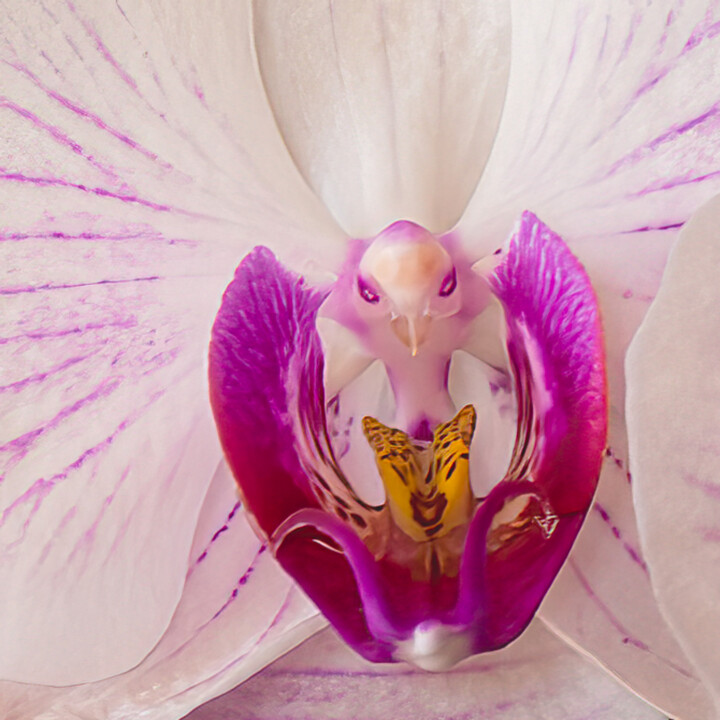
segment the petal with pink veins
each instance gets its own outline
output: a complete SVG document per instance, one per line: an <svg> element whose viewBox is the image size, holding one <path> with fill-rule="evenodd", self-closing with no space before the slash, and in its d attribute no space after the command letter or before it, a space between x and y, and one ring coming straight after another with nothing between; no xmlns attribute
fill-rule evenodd
<svg viewBox="0 0 720 720"><path fill-rule="evenodd" d="M0 707L4 720L25 720L30 717L54 720L80 716L89 720L152 718L156 720L176 720L207 700L229 690L325 624L315 609L292 584L254 534L238 501L234 483L224 462L219 466L203 504L190 554L190 562L182 598L161 641L139 665L126 673L100 681L66 688L57 688L0 682Z"/></svg>
<svg viewBox="0 0 720 720"><path fill-rule="evenodd" d="M595 502L568 563L545 600L539 615L561 636L595 657L645 698L676 717L707 718L711 712L711 700L657 608L639 538L633 508L624 419L625 389L623 362L626 349L657 290L668 252L681 226L699 204L720 190L720 152L716 70L720 42L718 9L705 3L654 3L648 8L611 0L591 4L519 2L513 7L512 63L506 103L494 149L479 186L458 228L464 242L479 258L500 246L508 225L520 211L529 207L560 234L585 266L598 296L605 326L610 404L609 447Z"/></svg>
<svg viewBox="0 0 720 720"><path fill-rule="evenodd" d="M720 711L720 571L720 499L718 431L720 427L720 383L718 379L718 339L720 335L717 272L720 262L718 231L720 200L718 196L702 207L688 222L672 252L659 293L632 344L627 360L628 386L627 407L634 497L637 505L641 537L652 582L661 610L709 689Z"/></svg>
<svg viewBox="0 0 720 720"><path fill-rule="evenodd" d="M180 599L198 512L221 454L208 408L205 363L211 322L232 268L259 234L290 257L327 262L342 245L340 231L299 177L275 129L253 61L246 6L220 1L212 12L160 2L6 3L0 41L0 119L6 140L0 148L0 543L1 677L56 685L90 681L127 670L142 660L163 634Z"/></svg>

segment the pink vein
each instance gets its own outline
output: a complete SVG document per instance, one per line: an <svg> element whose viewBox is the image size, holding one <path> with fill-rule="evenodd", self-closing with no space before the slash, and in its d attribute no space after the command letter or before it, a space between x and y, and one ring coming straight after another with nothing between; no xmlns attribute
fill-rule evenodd
<svg viewBox="0 0 720 720"><path fill-rule="evenodd" d="M655 653L646 643L633 637L628 630L613 613L610 609L593 590L588 580L579 568L577 563L574 559L570 558L567 563L572 569L578 578L581 585L589 597L600 610L607 620L622 637L622 643L636 648L653 656L679 674L687 678L694 678L694 676L681 666Z"/></svg>

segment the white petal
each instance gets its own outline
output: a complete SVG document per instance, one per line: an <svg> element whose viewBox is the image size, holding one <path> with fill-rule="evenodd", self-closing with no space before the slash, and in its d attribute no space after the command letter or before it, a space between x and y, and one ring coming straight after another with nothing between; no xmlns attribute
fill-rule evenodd
<svg viewBox="0 0 720 720"><path fill-rule="evenodd" d="M2 143L0 147L0 516L0 677L58 684L94 680L136 665L161 637L179 600L200 505L220 455L208 406L204 366L210 326L224 287L241 255L254 243L277 243L287 256L329 263L342 250L341 233L300 180L272 124L250 50L247 7L228 1L214 3L212 12L187 4L182 15L173 2L86 2L72 4L5 3L0 39ZM243 108L242 133L233 129L232 108ZM222 98L218 112L207 103Z"/></svg>
<svg viewBox="0 0 720 720"><path fill-rule="evenodd" d="M296 589L255 537L238 502L234 482L224 462L216 474L205 501L191 551L191 564L182 599L167 631L159 644L139 666L122 675L102 681L69 688L34 687L0 682L0 709L5 720L25 720L31 717L46 720L64 720L69 717L81 717L90 720L123 719L176 720L197 706L236 685L325 624L314 608Z"/></svg>
<svg viewBox="0 0 720 720"><path fill-rule="evenodd" d="M720 214L720 198L716 197L697 212L684 229L670 259L661 288L628 354L628 419L632 457L633 491L637 504L641 535L655 591L663 613L710 690L720 712L720 572L720 499L718 433L720 426L720 383L718 373L719 323L717 269L720 265L720 245L717 231Z"/></svg>
<svg viewBox="0 0 720 720"><path fill-rule="evenodd" d="M662 716L613 682L590 662L582 660L538 625L533 625L522 638L505 650L471 659L449 673L425 673L403 665L388 667L367 664L340 644L331 631L324 631L241 687L192 713L186 720L238 720L242 718L298 720L304 718L342 720L359 717L405 720L439 720L443 718L487 718L491 720L526 720L531 717L576 720L591 717L596 720L661 720Z"/></svg>
<svg viewBox="0 0 720 720"><path fill-rule="evenodd" d="M561 636L592 655L637 693L673 717L695 719L711 717L711 700L658 609L640 544L633 505L624 416L625 382L623 368L625 351L657 290L670 235L659 231L606 239L604 245L589 240L577 242L573 248L588 268L604 315L610 407L608 449L595 501L566 566L559 575L540 609L540 617ZM607 256L619 259L616 267L605 261Z"/></svg>
<svg viewBox="0 0 720 720"><path fill-rule="evenodd" d="M397 219L410 219L434 231L447 230L456 222L479 178L492 144L503 101L509 62L509 5L502 3L464 1L445 5L435 0L397 2L335 3L319 0L289 3L282 0L255 3L256 44L263 79L284 139L304 176L350 234L369 237Z"/></svg>
<svg viewBox="0 0 720 720"><path fill-rule="evenodd" d="M518 212L529 207L563 237L585 265L597 291L605 320L611 412L610 449L598 490L598 500L570 560L541 609L541 615L563 636L584 648L651 702L681 717L709 717L711 702L659 613L640 550L627 473L623 361L625 349L655 293L668 252L677 230L697 204L720 188L720 148L714 128L717 97L714 75L720 46L713 13L705 3L685 3L681 8L665 2L634 10L625 3L610 0L591 4L533 2L518 4L513 16L513 60L507 101L495 148L481 183L459 228L478 257L499 247Z"/></svg>
<svg viewBox="0 0 720 720"><path fill-rule="evenodd" d="M513 4L512 63L506 102L494 149L479 187L462 224L473 241L492 249L496 233L501 241L514 218L524 209L532 210L569 241L682 224L692 211L720 188L720 141L717 131L720 114L717 98L720 9L705 2L656 2L647 7L616 0L582 3L515 0Z"/></svg>

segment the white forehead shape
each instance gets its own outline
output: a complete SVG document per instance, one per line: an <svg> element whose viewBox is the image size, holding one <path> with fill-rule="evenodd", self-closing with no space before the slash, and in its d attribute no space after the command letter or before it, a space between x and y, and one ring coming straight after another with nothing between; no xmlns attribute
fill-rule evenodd
<svg viewBox="0 0 720 720"><path fill-rule="evenodd" d="M360 272L362 276L373 279L398 307L402 311L422 311L416 304L426 302L429 298L435 295L442 280L452 269L452 260L449 254L433 235L419 225L406 221L399 221L384 230L375 238L363 256L360 263Z"/></svg>

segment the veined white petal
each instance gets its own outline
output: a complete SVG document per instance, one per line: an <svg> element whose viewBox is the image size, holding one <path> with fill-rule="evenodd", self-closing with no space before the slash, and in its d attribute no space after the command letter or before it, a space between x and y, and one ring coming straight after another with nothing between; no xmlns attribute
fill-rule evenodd
<svg viewBox="0 0 720 720"><path fill-rule="evenodd" d="M56 688L0 683L0 707L5 720L25 720L30 717L45 720L63 720L69 717L82 717L91 720L133 720L143 718L158 720L176 720L196 707L244 680L317 629L325 625L325 621L279 568L252 531L238 502L235 483L223 462L218 469L203 505L190 556L191 560L182 598L169 627L160 642L140 665L124 674L101 681L68 688Z"/></svg>
<svg viewBox="0 0 720 720"><path fill-rule="evenodd" d="M539 214L560 233L585 265L599 297L606 332L610 407L609 450L594 506L568 563L541 608L541 616L562 636L591 654L647 699L677 717L709 717L711 699L658 611L639 542L633 511L624 422L623 355L656 292L667 255L679 228L697 205L720 189L720 143L714 130L717 111L716 76L720 48L716 12L705 3L658 2L646 7L618 0L597 3L516 3L513 7L513 60L506 104L493 154L459 228L467 247L473 246L479 258L499 247L515 216L526 207Z"/></svg>
<svg viewBox="0 0 720 720"><path fill-rule="evenodd" d="M464 216L463 227L478 249L495 250L513 219L524 209L531 209L571 242L581 238L602 239L616 234L678 227L697 206L720 189L720 142L717 131L720 113L717 96L720 10L707 2L654 2L651 6L626 0L575 3L514 0L512 10L512 63L506 102L493 151L477 191Z"/></svg>
<svg viewBox="0 0 720 720"><path fill-rule="evenodd" d="M249 717L265 720L281 717L291 720L303 718L346 720L357 717L390 718L397 720L438 720L446 718L487 718L491 720L525 720L529 717L579 719L591 717L600 720L661 720L662 716L612 681L592 663L578 659L576 654L535 623L521 638L504 650L470 659L451 671L438 674L423 672L403 666L370 665L354 655L328 630L319 634L239 688L195 711L186 720L238 720Z"/></svg>
<svg viewBox="0 0 720 720"><path fill-rule="evenodd" d="M653 585L661 609L710 691L720 712L720 571L720 539L718 461L720 378L718 371L718 339L720 335L717 272L720 261L718 222L720 218L720 197L716 197L700 209L685 226L670 258L660 291L632 345L627 361L628 383L627 406L634 496L637 504L641 536Z"/></svg>
<svg viewBox="0 0 720 720"><path fill-rule="evenodd" d="M85 0L77 3L5 2L0 37L0 269L0 678L59 684L90 681L124 671L140 662L161 637L180 598L199 508L221 453L208 408L205 361L210 327L223 290L243 252L260 242L276 246L287 257L302 257L323 267L342 252L341 232L303 183L273 126L250 49L247 6L227 1L205 5Z"/></svg>
<svg viewBox="0 0 720 720"><path fill-rule="evenodd" d="M433 0L397 2L335 3L322 0L292 2L255 2L255 36L261 72L279 127L301 172L346 230L357 237L373 235L397 219L410 219L435 232L447 230L457 221L480 176L493 141L504 98L509 61L509 4L466 1L447 4Z"/></svg>

